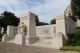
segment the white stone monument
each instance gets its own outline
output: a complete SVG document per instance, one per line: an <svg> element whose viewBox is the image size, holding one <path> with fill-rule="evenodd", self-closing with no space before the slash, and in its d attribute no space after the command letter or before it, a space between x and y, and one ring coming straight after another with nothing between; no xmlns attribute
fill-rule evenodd
<svg viewBox="0 0 80 53"><path fill-rule="evenodd" d="M64 35L66 38L67 33L72 32L76 30L75 27L74 23L75 24L70 18L69 18L62 15L63 16L60 16L56 17L56 24L53 25L39 26L36 27L35 17L38 16L30 12L27 13L26 13L22 15L21 14L20 21L20 25L19 23L18 27L10 26L7 27L7 34L4 34L3 39L3 41L6 41L11 42L12 40L12 43L23 45L37 46L42 47L51 48L60 49L63 45L63 40L62 36Z"/></svg>
<svg viewBox="0 0 80 53"><path fill-rule="evenodd" d="M15 37L15 43L18 44L23 44L28 45L34 43L38 40L38 37L36 35L36 28L35 17L36 15L30 12L24 15L22 15L22 17L20 19L20 24L18 28L18 33Z"/></svg>

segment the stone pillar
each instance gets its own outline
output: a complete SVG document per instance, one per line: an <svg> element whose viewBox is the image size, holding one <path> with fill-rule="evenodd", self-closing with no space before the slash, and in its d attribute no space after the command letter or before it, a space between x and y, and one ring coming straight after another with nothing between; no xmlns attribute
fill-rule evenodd
<svg viewBox="0 0 80 53"><path fill-rule="evenodd" d="M62 35L63 33L66 38L66 21L64 16L63 15L61 16L56 17L56 33L62 32Z"/></svg>
<svg viewBox="0 0 80 53"><path fill-rule="evenodd" d="M30 12L27 14L27 15L22 17L22 19L20 19L20 20L22 24L24 21L24 23L27 27L27 33L25 37L25 38L26 44L25 42L26 45L35 43L38 39L38 37L36 35L36 26L35 17L36 15Z"/></svg>
<svg viewBox="0 0 80 53"><path fill-rule="evenodd" d="M19 43L19 44L25 44L26 45L32 44L35 43L38 40L38 37L36 36L36 23L35 23L35 17L36 15L30 12L28 12L28 13L21 16L21 18L20 18L20 25L24 24L26 26L26 32L25 32L25 35L23 31L25 31L25 30L23 30L24 27L22 29L20 29L20 33L16 35L16 37L15 37L15 43L17 43L18 44ZM22 32L23 32L23 33Z"/></svg>
<svg viewBox="0 0 80 53"><path fill-rule="evenodd" d="M52 43L52 48L59 49L62 47L63 47L63 40L62 35L63 35L60 31L58 34L57 32L54 38L53 36Z"/></svg>
<svg viewBox="0 0 80 53"><path fill-rule="evenodd" d="M63 16L60 16L56 17L56 32L59 33L57 32L62 32L64 36L65 38L67 34L71 32L74 32L76 29L75 24L71 18L70 20L70 17Z"/></svg>
<svg viewBox="0 0 80 53"><path fill-rule="evenodd" d="M1 28L1 34L4 34L4 28Z"/></svg>
<svg viewBox="0 0 80 53"><path fill-rule="evenodd" d="M7 41L7 34L4 34L3 38L2 36L2 40L3 42Z"/></svg>
<svg viewBox="0 0 80 53"><path fill-rule="evenodd" d="M23 24L19 23L21 24L18 26L18 32L15 37L15 41L13 41L17 44L22 44L20 45L25 44L25 40L26 32L26 27L23 22Z"/></svg>

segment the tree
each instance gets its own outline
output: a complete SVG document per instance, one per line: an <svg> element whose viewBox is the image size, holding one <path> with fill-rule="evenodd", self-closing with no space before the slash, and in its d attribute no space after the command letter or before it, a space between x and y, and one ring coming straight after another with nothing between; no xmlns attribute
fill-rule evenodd
<svg viewBox="0 0 80 53"><path fill-rule="evenodd" d="M71 0L71 4L72 16L76 18L77 20L77 18L80 19L80 0Z"/></svg>
<svg viewBox="0 0 80 53"><path fill-rule="evenodd" d="M56 24L56 19L52 19L54 20L51 20L50 24Z"/></svg>
<svg viewBox="0 0 80 53"><path fill-rule="evenodd" d="M69 35L66 36L68 36L68 40L67 41L68 45L75 46L76 46L80 45L80 29L77 30L73 32L67 34Z"/></svg>
<svg viewBox="0 0 80 53"><path fill-rule="evenodd" d="M5 12L2 13L0 17L0 27L3 27L6 31L7 26L10 25L14 26L18 26L19 22L20 22L19 18L16 17L13 13L5 11Z"/></svg>
<svg viewBox="0 0 80 53"><path fill-rule="evenodd" d="M39 19L37 15L35 17L35 21L37 27L39 24Z"/></svg>
<svg viewBox="0 0 80 53"><path fill-rule="evenodd" d="M77 21L77 17L76 19L73 15L72 17L70 12L69 14L69 18L70 18L75 22Z"/></svg>
<svg viewBox="0 0 80 53"><path fill-rule="evenodd" d="M38 16L36 14L35 18L36 26L39 26L48 25L48 23L40 22Z"/></svg>

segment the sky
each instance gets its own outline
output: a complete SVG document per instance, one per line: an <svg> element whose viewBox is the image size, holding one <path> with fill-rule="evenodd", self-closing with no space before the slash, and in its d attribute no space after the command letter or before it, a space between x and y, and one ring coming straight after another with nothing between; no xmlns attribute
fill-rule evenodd
<svg viewBox="0 0 80 53"><path fill-rule="evenodd" d="M20 15L29 11L30 11L36 14L37 15L38 15L40 21L48 23L54 18L57 16L65 14L64 13L64 11L69 4L70 2L70 0L0 0L0 13L3 13L5 11L10 11L14 13L15 13L15 15L19 17Z"/></svg>

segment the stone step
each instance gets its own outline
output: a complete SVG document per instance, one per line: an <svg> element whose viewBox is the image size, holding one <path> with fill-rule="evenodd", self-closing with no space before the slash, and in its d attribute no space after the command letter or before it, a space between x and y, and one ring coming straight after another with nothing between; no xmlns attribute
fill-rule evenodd
<svg viewBox="0 0 80 53"><path fill-rule="evenodd" d="M49 48L52 48L52 39L43 39L45 40L41 40L37 41L35 44L31 44L34 46L41 47Z"/></svg>
<svg viewBox="0 0 80 53"><path fill-rule="evenodd" d="M14 39L10 40L5 42L14 43Z"/></svg>
<svg viewBox="0 0 80 53"><path fill-rule="evenodd" d="M6 41L12 41L16 38L14 37L7 37L9 36L5 37L4 41L5 40Z"/></svg>
<svg viewBox="0 0 80 53"><path fill-rule="evenodd" d="M16 37L7 37L7 41L10 41L14 39Z"/></svg>
<svg viewBox="0 0 80 53"><path fill-rule="evenodd" d="M52 43L52 39L47 39L49 40L46 39L44 40L40 40L35 43L36 44L37 44L40 43L38 44L43 43Z"/></svg>
<svg viewBox="0 0 80 53"><path fill-rule="evenodd" d="M31 46L25 45L19 45L11 43L1 42L0 43L0 53L54 53L52 52L53 50L54 49L40 47Z"/></svg>
<svg viewBox="0 0 80 53"><path fill-rule="evenodd" d="M48 48L52 48L52 45L36 45L38 44L32 46L41 47Z"/></svg>

